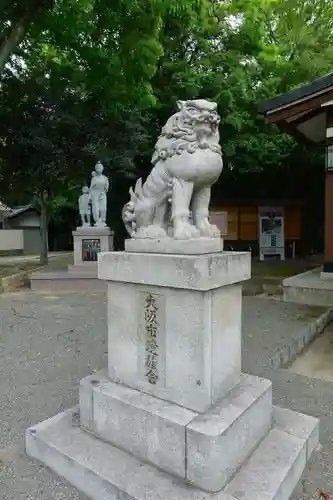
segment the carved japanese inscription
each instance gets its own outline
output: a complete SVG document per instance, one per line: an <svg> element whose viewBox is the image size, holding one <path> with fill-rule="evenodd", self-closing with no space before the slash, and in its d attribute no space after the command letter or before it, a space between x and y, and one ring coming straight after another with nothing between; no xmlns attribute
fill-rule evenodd
<svg viewBox="0 0 333 500"><path fill-rule="evenodd" d="M160 293L156 293L152 287L148 287L144 290L140 290L138 294L138 328L137 332L138 362L137 369L139 378L146 387L147 391L165 387L166 379L166 351L165 326L166 307L165 296Z"/></svg>
<svg viewBox="0 0 333 500"><path fill-rule="evenodd" d="M158 364L158 333L159 325L157 320L158 308L156 300L152 294L148 294L146 298L144 309L144 316L146 336L145 349L145 374L150 384L155 385L159 379Z"/></svg>

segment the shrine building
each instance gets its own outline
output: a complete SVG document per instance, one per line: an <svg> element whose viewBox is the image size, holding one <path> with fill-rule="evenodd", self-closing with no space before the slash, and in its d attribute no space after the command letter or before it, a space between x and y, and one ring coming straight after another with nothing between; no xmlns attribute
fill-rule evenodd
<svg viewBox="0 0 333 500"><path fill-rule="evenodd" d="M265 117L267 124L276 124L281 129L301 140L325 149L325 187L325 201L324 258L322 268L310 271L284 280L283 285L285 300L289 300L311 304L332 305L333 301L333 72L310 83L299 87L284 94L274 97L259 104L259 112Z"/></svg>

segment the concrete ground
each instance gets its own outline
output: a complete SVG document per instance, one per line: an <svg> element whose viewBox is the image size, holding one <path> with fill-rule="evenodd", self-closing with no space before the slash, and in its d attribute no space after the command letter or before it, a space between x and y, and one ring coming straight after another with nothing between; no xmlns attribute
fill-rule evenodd
<svg viewBox="0 0 333 500"><path fill-rule="evenodd" d="M86 498L41 465L30 461L24 452L24 433L27 427L53 415L77 403L79 379L105 366L107 359L106 299L104 293L58 296L47 294L37 294L23 290L18 292L0 295L0 426L0 499L8 500L86 500ZM264 374L273 380L275 403L321 418L321 438L324 453L314 459L311 470L306 473L303 488L296 493L294 500L320 500L319 491L333 493L333 417L333 387L330 382L310 378L283 370L270 370ZM276 352L323 310L265 299L245 297L243 314L244 368L251 373L263 373L269 364L266 360L274 356Z"/></svg>

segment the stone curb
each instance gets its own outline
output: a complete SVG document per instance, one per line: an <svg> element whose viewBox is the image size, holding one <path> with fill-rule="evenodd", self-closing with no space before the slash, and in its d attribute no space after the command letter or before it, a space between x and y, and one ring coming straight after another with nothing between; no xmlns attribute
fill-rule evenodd
<svg viewBox="0 0 333 500"><path fill-rule="evenodd" d="M295 359L313 339L321 334L326 327L333 319L333 308L330 308L313 321L307 326L299 330L299 332L290 339L290 343L285 346L266 362L263 367L264 370L269 369L276 369L283 368L287 365L295 360Z"/></svg>
<svg viewBox="0 0 333 500"><path fill-rule="evenodd" d="M242 290L244 296L256 296L261 294L266 293L270 295L282 295L282 279L279 277L275 277L264 276L260 277L253 277L249 280L244 282L242 286L243 286Z"/></svg>

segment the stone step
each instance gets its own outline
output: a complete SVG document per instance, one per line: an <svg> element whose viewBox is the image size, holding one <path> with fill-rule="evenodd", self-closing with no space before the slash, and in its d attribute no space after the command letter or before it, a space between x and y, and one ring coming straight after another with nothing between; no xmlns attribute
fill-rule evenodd
<svg viewBox="0 0 333 500"><path fill-rule="evenodd" d="M84 378L80 384L80 420L83 427L98 437L168 472L187 480L201 489L212 492L221 490L239 467L268 433L272 422L272 390L270 381L250 375L242 374L239 383L220 401L207 412L199 414L175 404L110 381L102 372Z"/></svg>
<svg viewBox="0 0 333 500"><path fill-rule="evenodd" d="M238 499L245 500L288 500L293 492L306 465L306 441L274 427L248 460L242 467L225 489L225 492Z"/></svg>
<svg viewBox="0 0 333 500"><path fill-rule="evenodd" d="M145 500L149 499L170 500L288 500L300 478L306 463L306 456L315 448L319 420L292 412L276 412L274 419L276 425L241 468L224 490L214 493L205 492L178 479L93 436L79 427L78 408L73 408L26 430L26 448L28 455L42 462L93 500L117 500L122 497L131 500Z"/></svg>
<svg viewBox="0 0 333 500"><path fill-rule="evenodd" d="M288 500L293 492L311 455L318 445L319 441L319 421L315 418L273 405L273 414L272 429L248 460L241 468L224 490L224 491L237 499L246 500Z"/></svg>
<svg viewBox="0 0 333 500"><path fill-rule="evenodd" d="M276 406L273 406L273 427L277 428L306 441L306 447L307 461L315 449L318 445L319 441L319 422L316 418L287 409Z"/></svg>
<svg viewBox="0 0 333 500"><path fill-rule="evenodd" d="M79 291L86 292L89 290L93 291L106 290L106 283L98 279L96 274L95 277L90 271L79 274L80 273L69 272L66 270L56 270L54 271L48 271L40 272L42 271L35 272L30 275L30 288L34 291L64 291L68 292L73 291Z"/></svg>

